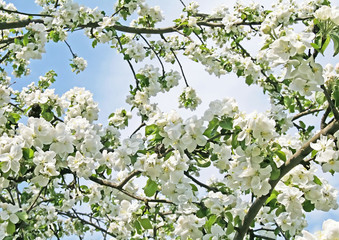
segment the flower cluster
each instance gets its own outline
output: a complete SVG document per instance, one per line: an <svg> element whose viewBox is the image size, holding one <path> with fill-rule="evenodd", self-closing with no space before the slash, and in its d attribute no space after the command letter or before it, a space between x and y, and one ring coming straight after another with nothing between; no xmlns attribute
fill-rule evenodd
<svg viewBox="0 0 339 240"><path fill-rule="evenodd" d="M338 234L338 223L330 220L324 222L323 230L314 234L303 231L307 224L306 213L315 210L328 211L338 209L338 191L317 173L317 166L333 175L339 172L339 131L338 118L339 96L338 77L339 65L318 57L329 53L326 47L334 48L333 56L339 54L338 25L338 7L332 7L328 1L308 0L304 2L280 1L268 11L256 3L246 4L236 3L234 7L221 6L209 14L199 12L199 2L194 1L184 6L183 11L170 27L156 26L165 16L159 6L151 6L144 0L118 0L111 13L81 5L72 0L35 0L42 10L39 14L26 13L0 0L1 37L0 46L0 238L59 239L74 235L86 239L90 233L100 232L115 239L200 239L204 240L258 238L274 239L280 235L292 239L334 239ZM132 70L133 79L127 99L130 108L112 110L106 126L94 123L99 117L99 108L90 91L76 86L60 96L51 87L57 76L53 69L20 90L6 72L12 67L14 77L29 75L29 59L40 59L49 41L64 42L73 31L83 31L94 47L101 43L116 49ZM195 110L202 101L191 86L190 78L184 76L182 56L202 65L208 73L218 77L229 73L244 80L247 85L255 85L268 95L272 108L268 111L247 113L240 111L235 99L228 98L212 101L202 116L194 115L183 118L177 111L163 112L156 103L159 93L166 94L181 83L186 85L179 97L179 107ZM71 61L72 72L78 73L87 67L87 61L73 53L70 40L66 45L74 57ZM142 121L136 129L130 129L132 115ZM319 126L304 120L306 116L317 116L320 122ZM330 62L324 68L321 63Z"/></svg>
<svg viewBox="0 0 339 240"><path fill-rule="evenodd" d="M98 108L98 104L94 102L93 98L92 93L91 93L83 88L75 87L67 92L63 95L63 99L68 102L68 110L66 114L69 119L76 118L74 117L81 116L85 118L90 122L94 122L93 121L98 119L98 114L99 110Z"/></svg>
<svg viewBox="0 0 339 240"><path fill-rule="evenodd" d="M179 107L190 108L188 109L195 110L197 107L201 102L201 99L197 96L196 92L193 88L189 87L186 87L181 95L180 94L179 101Z"/></svg>
<svg viewBox="0 0 339 240"><path fill-rule="evenodd" d="M84 71L87 66L87 61L81 57L76 57L72 59L72 64L70 64L72 68L72 71L77 73L77 74L82 71Z"/></svg>
<svg viewBox="0 0 339 240"><path fill-rule="evenodd" d="M312 234L305 230L302 231L303 236L298 236L297 235L296 240L328 240L335 239L338 237L339 233L339 223L331 219L329 219L323 222L322 231L318 231L314 234Z"/></svg>

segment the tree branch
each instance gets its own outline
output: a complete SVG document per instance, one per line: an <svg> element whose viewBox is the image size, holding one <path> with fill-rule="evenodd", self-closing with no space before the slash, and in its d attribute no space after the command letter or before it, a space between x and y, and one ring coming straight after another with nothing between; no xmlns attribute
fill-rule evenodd
<svg viewBox="0 0 339 240"><path fill-rule="evenodd" d="M308 110L301 112L295 115L292 119L292 121L296 120L306 115L322 111L325 109L308 109Z"/></svg>
<svg viewBox="0 0 339 240"><path fill-rule="evenodd" d="M330 123L327 127L323 129L318 133L313 136L309 141L302 145L302 146L284 165L280 167L280 175L278 179L269 181L271 188L269 193L256 199L249 209L240 227L235 236L234 240L242 240L247 232L252 222L259 211L264 204L267 199L270 195L274 188L278 183L281 179L284 176L292 169L303 161L303 160L308 154L312 152L313 149L311 148L310 144L315 142L319 139L321 135L325 135L332 134L339 130L339 121L335 121Z"/></svg>
<svg viewBox="0 0 339 240"><path fill-rule="evenodd" d="M186 87L189 87L189 85L184 72L183 69L183 68L180 62L173 49L171 47L171 51L175 58L178 63L179 66L183 77L185 82ZM160 35L162 39L166 42L168 41L166 39L162 34Z"/></svg>
<svg viewBox="0 0 339 240"><path fill-rule="evenodd" d="M142 127L146 126L146 125L143 121L137 128L130 136L130 138L139 131Z"/></svg>
<svg viewBox="0 0 339 240"><path fill-rule="evenodd" d="M159 54L155 51L154 47L150 45L150 44L145 37L141 34L138 35L146 42L146 43L149 47L154 53L158 60L161 66L162 70L162 74L164 77L165 73L165 69L162 61L159 56Z"/></svg>
<svg viewBox="0 0 339 240"><path fill-rule="evenodd" d="M22 12L14 10L4 9L5 8L0 8L0 11L3 11L9 13L14 13L22 15L31 16L47 17L53 17L52 15L40 14L34 14Z"/></svg>
<svg viewBox="0 0 339 240"><path fill-rule="evenodd" d="M200 186L207 189L207 190L215 192L220 192L217 188L211 187L199 181L195 178L190 175L186 170L184 173L185 177L186 176L192 180L194 182Z"/></svg>
<svg viewBox="0 0 339 240"><path fill-rule="evenodd" d="M31 23L44 23L43 19L26 19L28 20L24 20L15 22L0 22L0 30L10 29L15 28L21 28L26 26L30 24Z"/></svg>
<svg viewBox="0 0 339 240"><path fill-rule="evenodd" d="M339 121L339 115L338 111L334 105L331 98L330 94L326 88L325 85L321 85L321 89L322 88L326 98L332 111L334 115L336 120Z"/></svg>
<svg viewBox="0 0 339 240"><path fill-rule="evenodd" d="M136 73L133 66L131 62L127 57L126 60L127 61L130 68L133 74L134 78L136 82L136 87L139 88L139 81L136 76ZM123 48L122 44L119 37L117 37L117 40L119 44L121 51L121 52L123 55L125 59L125 55L126 56L124 52L122 52Z"/></svg>
<svg viewBox="0 0 339 240"><path fill-rule="evenodd" d="M105 179L100 179L96 177L92 176L90 176L89 179L94 182L98 183L98 184L110 187L118 190L128 196L134 199L145 202L146 204L150 202L166 203L174 205L177 205L172 202L165 199L151 199L145 198L138 196L134 195L126 190L119 187L120 183L119 185L117 185Z"/></svg>
<svg viewBox="0 0 339 240"><path fill-rule="evenodd" d="M58 214L61 215L69 217L73 219L77 219L84 223L93 227L98 230L107 234L113 237L117 237L115 235L109 232L105 229L93 223L82 218L78 215L74 215L68 212L62 212L57 210Z"/></svg>
<svg viewBox="0 0 339 240"><path fill-rule="evenodd" d="M121 182L117 185L117 188L121 189L135 176L141 173L141 171L135 170L133 171Z"/></svg>

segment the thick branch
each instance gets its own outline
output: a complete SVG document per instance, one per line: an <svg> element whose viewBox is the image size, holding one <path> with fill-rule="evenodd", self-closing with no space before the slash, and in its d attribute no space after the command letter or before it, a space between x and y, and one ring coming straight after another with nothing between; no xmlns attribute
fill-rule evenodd
<svg viewBox="0 0 339 240"><path fill-rule="evenodd" d="M312 147L311 149L310 143L314 143L319 139L321 135L325 135L332 134L339 130L339 122L335 121L330 124L325 128L315 135L298 150L280 169L280 175L278 179L269 181L271 188L269 194L257 198L250 208L237 232L234 240L242 240L247 232L251 223L267 199L270 195L274 188L280 180L285 175L296 166L301 163L308 154L312 152Z"/></svg>
<svg viewBox="0 0 339 240"><path fill-rule="evenodd" d="M43 23L45 22L41 19L26 19L28 20L24 20L15 22L0 22L0 30L16 28L21 28L26 26L30 24L31 23Z"/></svg>
<svg viewBox="0 0 339 240"><path fill-rule="evenodd" d="M321 85L321 89L322 88L326 98L333 113L337 121L339 121L339 113L332 101L330 94L326 88L325 85Z"/></svg>

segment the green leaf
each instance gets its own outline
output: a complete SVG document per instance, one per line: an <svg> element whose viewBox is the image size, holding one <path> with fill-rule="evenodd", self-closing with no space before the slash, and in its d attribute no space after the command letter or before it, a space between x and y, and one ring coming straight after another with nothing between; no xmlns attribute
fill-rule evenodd
<svg viewBox="0 0 339 240"><path fill-rule="evenodd" d="M295 109L295 107L293 103L294 103L293 98L287 97L289 96L284 96L284 105L288 108L291 113L294 113Z"/></svg>
<svg viewBox="0 0 339 240"><path fill-rule="evenodd" d="M311 45L314 49L319 50L321 48L315 43L311 43Z"/></svg>
<svg viewBox="0 0 339 240"><path fill-rule="evenodd" d="M319 91L315 93L315 97L316 101L319 105L322 105L326 100L325 94L323 92L319 92Z"/></svg>
<svg viewBox="0 0 339 240"><path fill-rule="evenodd" d="M325 41L326 42L324 42L320 51L322 54L323 54L330 42L331 38L328 34Z"/></svg>
<svg viewBox="0 0 339 240"><path fill-rule="evenodd" d="M310 200L305 200L302 205L303 205L303 209L307 212L310 212L314 210L315 209L315 205L313 203L312 204Z"/></svg>
<svg viewBox="0 0 339 240"><path fill-rule="evenodd" d="M322 185L322 181L316 176L314 174L314 177L313 182L321 186Z"/></svg>
<svg viewBox="0 0 339 240"><path fill-rule="evenodd" d="M272 170L270 179L273 180L277 180L279 178L280 174L280 169L277 168L275 164L272 164Z"/></svg>
<svg viewBox="0 0 339 240"><path fill-rule="evenodd" d="M8 221L7 229L6 230L9 235L13 235L14 234L16 229L15 224L11 223L13 222Z"/></svg>
<svg viewBox="0 0 339 240"><path fill-rule="evenodd" d="M187 27L186 26L183 30L184 35L188 36L193 32L192 28Z"/></svg>
<svg viewBox="0 0 339 240"><path fill-rule="evenodd" d="M334 52L333 56L336 56L339 52L339 36L335 34L331 33L333 34L330 34L331 39L333 40L334 48Z"/></svg>
<svg viewBox="0 0 339 240"><path fill-rule="evenodd" d="M286 162L286 154L282 151L278 150L280 151L277 151L275 152L278 157L285 162Z"/></svg>
<svg viewBox="0 0 339 240"><path fill-rule="evenodd" d="M281 205L277 208L276 213L276 214L278 217L281 213L286 212L285 206Z"/></svg>
<svg viewBox="0 0 339 240"><path fill-rule="evenodd" d="M32 149L28 148L23 148L22 150L24 159L26 160L31 159L34 157L34 151Z"/></svg>
<svg viewBox="0 0 339 240"><path fill-rule="evenodd" d="M229 235L234 232L234 227L232 223L232 222L229 221L227 224L226 236L227 235Z"/></svg>
<svg viewBox="0 0 339 240"><path fill-rule="evenodd" d="M225 118L227 119L222 119L224 120L220 121L220 126L224 129L228 130L232 130L233 128L233 119L231 118Z"/></svg>
<svg viewBox="0 0 339 240"><path fill-rule="evenodd" d="M13 113L10 113L8 118L10 122L11 121L13 123L17 123L21 117L20 114L12 112Z"/></svg>
<svg viewBox="0 0 339 240"><path fill-rule="evenodd" d="M267 204L273 200L274 199L276 199L278 192L274 190L273 190L269 198L268 197L265 204Z"/></svg>
<svg viewBox="0 0 339 240"><path fill-rule="evenodd" d="M141 234L142 232L142 228L140 222L136 220L134 223L134 226L138 233Z"/></svg>
<svg viewBox="0 0 339 240"><path fill-rule="evenodd" d="M43 111L41 114L41 115L46 121L50 121L53 120L54 116L54 113L50 111Z"/></svg>
<svg viewBox="0 0 339 240"><path fill-rule="evenodd" d="M237 141L238 135L237 134L233 134L232 137L232 139L231 144L233 149L236 149L239 145L238 139Z"/></svg>
<svg viewBox="0 0 339 240"><path fill-rule="evenodd" d="M22 212L17 212L16 214L19 218L20 219L25 222L28 220L28 216L26 212L24 211Z"/></svg>
<svg viewBox="0 0 339 240"><path fill-rule="evenodd" d="M89 198L88 196L84 196L83 201L83 202L88 203L90 199Z"/></svg>
<svg viewBox="0 0 339 240"><path fill-rule="evenodd" d="M232 221L233 219L233 215L231 214L233 213L227 212L225 214L228 220L228 221Z"/></svg>
<svg viewBox="0 0 339 240"><path fill-rule="evenodd" d="M158 127L154 124L152 125L146 126L145 129L145 135L147 136L152 134L156 132L157 130L158 132Z"/></svg>
<svg viewBox="0 0 339 240"><path fill-rule="evenodd" d="M97 45L98 41L95 39L94 41L93 39L92 46L94 49Z"/></svg>
<svg viewBox="0 0 339 240"><path fill-rule="evenodd" d="M158 188L158 184L154 181L149 178L147 181L146 186L142 189L144 189L144 192L147 197L149 197L153 196L156 192Z"/></svg>
<svg viewBox="0 0 339 240"><path fill-rule="evenodd" d="M140 218L139 221L144 229L151 229L153 228L151 223L149 219L147 218Z"/></svg>
<svg viewBox="0 0 339 240"><path fill-rule="evenodd" d="M197 192L198 190L199 189L195 186L197 185L191 184L190 183L192 190L192 191Z"/></svg>
<svg viewBox="0 0 339 240"><path fill-rule="evenodd" d="M98 174L99 173L103 172L106 168L106 165L100 165L98 169L97 170Z"/></svg>
<svg viewBox="0 0 339 240"><path fill-rule="evenodd" d="M205 224L205 228L210 232L212 225L216 222L217 218L217 216L213 214L213 215L210 216L208 220L207 220Z"/></svg>
<svg viewBox="0 0 339 240"><path fill-rule="evenodd" d="M23 38L23 45L26 46L27 46L27 45L29 41L28 40L28 36L26 33Z"/></svg>
<svg viewBox="0 0 339 240"><path fill-rule="evenodd" d="M299 121L299 124L301 128L305 129L306 128L306 124L302 121Z"/></svg>
<svg viewBox="0 0 339 240"><path fill-rule="evenodd" d="M211 164L211 163L210 159L206 158L207 159L198 158L197 160L196 158L197 164L199 167L203 167L205 168L210 166Z"/></svg>
<svg viewBox="0 0 339 240"><path fill-rule="evenodd" d="M217 118L215 118L210 121L208 126L204 133L203 133L206 137L210 138L215 136L216 135L219 121Z"/></svg>
<svg viewBox="0 0 339 240"><path fill-rule="evenodd" d="M247 77L246 75L246 81L245 79L246 84L250 86L253 82L254 82L253 77L252 75L248 75Z"/></svg>
<svg viewBox="0 0 339 240"><path fill-rule="evenodd" d="M14 41L15 44L20 45L20 40L17 38L15 38Z"/></svg>

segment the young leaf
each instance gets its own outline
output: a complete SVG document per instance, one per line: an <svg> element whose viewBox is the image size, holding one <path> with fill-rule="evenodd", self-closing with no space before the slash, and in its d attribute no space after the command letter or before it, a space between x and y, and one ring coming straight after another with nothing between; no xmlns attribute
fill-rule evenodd
<svg viewBox="0 0 339 240"><path fill-rule="evenodd" d="M24 211L22 212L17 212L16 214L19 218L20 219L25 222L27 221L28 217L27 213Z"/></svg>
<svg viewBox="0 0 339 240"><path fill-rule="evenodd" d="M147 181L146 186L142 189L144 189L144 192L147 197L149 197L153 196L156 192L158 188L158 184L154 181L149 178Z"/></svg>
<svg viewBox="0 0 339 240"><path fill-rule="evenodd" d="M34 151L32 149L28 148L23 148L22 150L24 159L26 160L31 159L34 157Z"/></svg>
<svg viewBox="0 0 339 240"><path fill-rule="evenodd" d="M147 218L140 218L139 221L143 228L146 229L151 229L153 228L151 223L149 219Z"/></svg>
<svg viewBox="0 0 339 240"><path fill-rule="evenodd" d="M205 228L209 231L211 230L212 225L216 222L217 218L217 216L213 214L213 215L210 216L208 220L207 220L205 224Z"/></svg>
<svg viewBox="0 0 339 240"><path fill-rule="evenodd" d="M278 150L280 151L277 151L275 152L279 158L285 162L286 162L286 154L282 151Z"/></svg>
<svg viewBox="0 0 339 240"><path fill-rule="evenodd" d="M9 235L13 235L14 234L16 229L15 224L11 223L13 222L8 221L7 229L6 230Z"/></svg>
<svg viewBox="0 0 339 240"><path fill-rule="evenodd" d="M323 44L321 50L319 51L323 54L327 47L331 39L332 38L328 35L324 43Z"/></svg>
<svg viewBox="0 0 339 240"><path fill-rule="evenodd" d="M334 46L334 52L333 57L337 55L339 52L339 36L337 34L331 33L333 34L330 34L331 39L332 38Z"/></svg>
<svg viewBox="0 0 339 240"><path fill-rule="evenodd" d="M220 126L224 129L228 130L232 130L233 128L233 119L231 118L227 118L225 119L220 122Z"/></svg>

